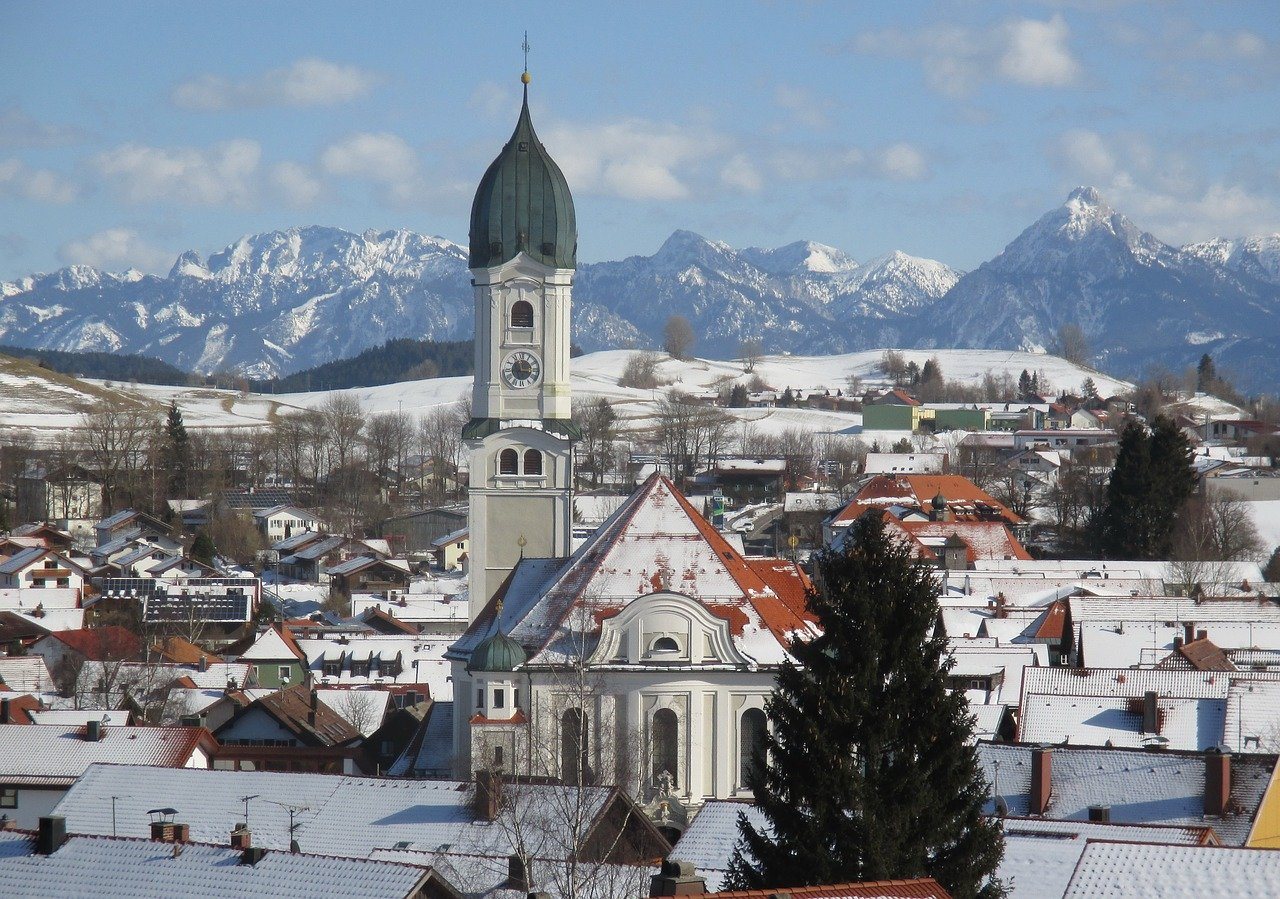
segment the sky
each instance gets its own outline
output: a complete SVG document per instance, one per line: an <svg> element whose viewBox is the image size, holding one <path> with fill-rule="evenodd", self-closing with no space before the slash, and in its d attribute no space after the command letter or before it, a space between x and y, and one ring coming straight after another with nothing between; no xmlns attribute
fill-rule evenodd
<svg viewBox="0 0 1280 899"><path fill-rule="evenodd" d="M5 2L0 5L0 279L76 264L164 273L184 249L210 254L246 234L315 223L358 231L406 228L465 242L473 187L513 129L520 103L521 40L528 30L534 127L567 176L576 201L582 262L653 253L673 230L685 228L736 246L778 246L801 238L831 244L862 261L896 249L968 270L997 254L1016 234L1082 184L1095 185L1112 205L1169 243L1280 232L1280 23L1273 0L1222 3L1062 2L677 2L427 4L404 2Z"/></svg>

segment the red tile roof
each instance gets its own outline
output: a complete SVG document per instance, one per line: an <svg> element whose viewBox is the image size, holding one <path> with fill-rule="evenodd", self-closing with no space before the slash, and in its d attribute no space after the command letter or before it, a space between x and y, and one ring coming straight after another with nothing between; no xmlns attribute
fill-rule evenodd
<svg viewBox="0 0 1280 899"><path fill-rule="evenodd" d="M1031 560L1032 556L1019 543L1005 523L998 521L924 521L895 520L885 512L888 523L909 535L918 545L921 557L936 558L937 554L931 547L922 542L927 538L945 539L954 534L965 543L967 551L967 561L1016 559L1021 560Z"/></svg>
<svg viewBox="0 0 1280 899"><path fill-rule="evenodd" d="M833 519L836 524L852 522L868 509L893 505L898 505L930 511L933 498L941 493L947 503L947 513L956 520L982 521L1003 519L1007 524L1020 524L1023 520L1003 504L979 488L967 478L957 475L921 475L880 475L869 480L854 496L852 501Z"/></svg>
<svg viewBox="0 0 1280 899"><path fill-rule="evenodd" d="M42 702L34 696L28 694L7 698L9 712L7 721L2 723L15 724L35 724L34 720L30 713L41 711L44 707Z"/></svg>
<svg viewBox="0 0 1280 899"><path fill-rule="evenodd" d="M128 629L118 625L110 625L101 627L53 632L49 636L60 641L87 660L100 661L133 660L140 657L143 645L141 639Z"/></svg>
<svg viewBox="0 0 1280 899"><path fill-rule="evenodd" d="M1053 602L1040 622L1034 635L1034 639L1046 639L1061 640L1064 633L1067 604L1065 600L1058 599Z"/></svg>
<svg viewBox="0 0 1280 899"><path fill-rule="evenodd" d="M710 899L772 899L783 894L794 899L851 899L855 897L883 899L951 899L951 895L933 878L916 878L912 879L874 881L838 884L825 886L807 886L724 892L705 894Z"/></svg>

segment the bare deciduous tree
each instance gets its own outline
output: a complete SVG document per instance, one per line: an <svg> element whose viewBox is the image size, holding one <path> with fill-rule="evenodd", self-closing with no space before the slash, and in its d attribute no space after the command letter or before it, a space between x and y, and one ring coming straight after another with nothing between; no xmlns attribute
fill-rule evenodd
<svg viewBox="0 0 1280 899"><path fill-rule="evenodd" d="M690 351L696 339L692 325L687 318L681 315L673 315L668 318L664 326L664 349L673 358L680 360L685 360L689 358Z"/></svg>

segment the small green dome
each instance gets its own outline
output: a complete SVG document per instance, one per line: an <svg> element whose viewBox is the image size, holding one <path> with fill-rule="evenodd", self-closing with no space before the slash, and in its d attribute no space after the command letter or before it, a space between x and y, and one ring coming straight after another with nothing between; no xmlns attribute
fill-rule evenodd
<svg viewBox="0 0 1280 899"><path fill-rule="evenodd" d="M513 671L528 660L524 647L498 629L487 637L473 650L467 665L467 670L473 672L506 672Z"/></svg>
<svg viewBox="0 0 1280 899"><path fill-rule="evenodd" d="M534 133L528 106L528 90L526 85L523 105L514 133L482 178L473 201L470 224L469 267L474 270L505 264L521 252L548 266L564 269L576 268L577 233L574 206L566 178Z"/></svg>

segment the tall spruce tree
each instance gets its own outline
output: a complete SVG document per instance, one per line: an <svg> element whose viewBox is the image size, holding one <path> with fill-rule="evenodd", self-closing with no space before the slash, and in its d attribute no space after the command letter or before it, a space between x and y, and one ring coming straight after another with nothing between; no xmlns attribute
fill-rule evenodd
<svg viewBox="0 0 1280 899"><path fill-rule="evenodd" d="M735 888L775 888L933 875L956 897L995 897L1004 891L992 877L1004 851L999 826L981 813L989 792L969 741L972 725L963 694L948 689L946 641L934 632L940 587L929 569L886 532L882 519L871 513L853 524L843 550L823 552L817 559L816 590L808 599L823 635L794 645L795 664L785 662L766 710L772 725L765 738L766 755L753 767L747 781L770 826L759 832L740 815L741 838L731 862L729 882Z"/></svg>
<svg viewBox="0 0 1280 899"><path fill-rule="evenodd" d="M1217 378L1216 367L1210 355L1206 352L1201 358L1197 366L1197 391L1206 393L1211 391Z"/></svg>
<svg viewBox="0 0 1280 899"><path fill-rule="evenodd" d="M1172 420L1164 416L1157 416L1149 433L1141 423L1131 422L1122 433L1115 464L1107 489L1107 500L1094 523L1094 533L1100 550L1107 558L1156 560L1169 558L1176 516L1194 491L1195 477L1190 459L1191 449L1186 437Z"/></svg>
<svg viewBox="0 0 1280 899"><path fill-rule="evenodd" d="M188 494L191 463L191 452L190 443L181 412L177 407L175 402L171 401L166 424L166 435L163 460L168 477L169 497L174 498L187 498Z"/></svg>

